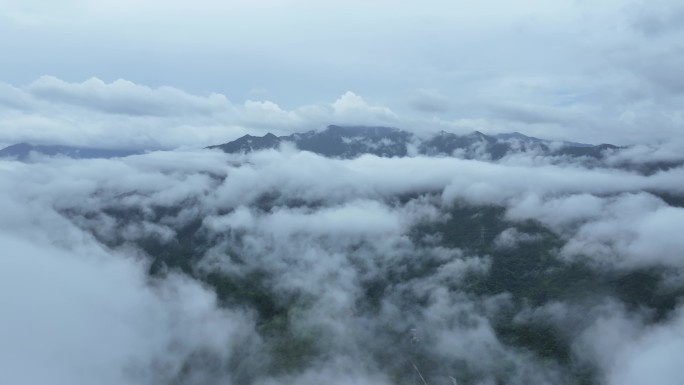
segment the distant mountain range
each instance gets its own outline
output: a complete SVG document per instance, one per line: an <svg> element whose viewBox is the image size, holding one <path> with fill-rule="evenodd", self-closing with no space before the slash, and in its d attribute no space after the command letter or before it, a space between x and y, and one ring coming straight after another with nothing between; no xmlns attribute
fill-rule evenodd
<svg viewBox="0 0 684 385"><path fill-rule="evenodd" d="M322 130L316 130L284 136L277 136L270 133L263 136L246 135L228 143L206 147L210 149L219 149L227 153L246 153L254 151L279 148L283 143L290 143L300 150L309 151L328 157L349 159L368 154L384 157L398 157L422 155L427 156L445 156L488 161L495 161L510 155L524 153L543 156L557 157L559 161L570 158L586 166L614 167L648 174L684 165L682 161L641 161L633 162L627 158L619 163L604 161L608 155L624 148L609 144L594 145L581 143L552 141L528 136L517 132L492 135L487 135L477 131L464 135L459 135L442 131L430 136L421 136L398 128L366 126L345 126L331 125ZM19 143L0 150L0 158L29 161L32 154L47 156L58 156L79 159L108 158L124 157L144 153L137 150L117 150L57 145L34 145L26 143Z"/></svg>
<svg viewBox="0 0 684 385"><path fill-rule="evenodd" d="M621 148L610 144L593 145L570 142L555 142L527 136L516 132L496 135L487 135L477 131L466 135L459 135L442 131L429 137L421 137L405 130L387 127L355 126L343 126L331 125L321 131L311 131L284 136L276 136L270 133L260 137L247 135L228 143L206 147L210 149L220 149L227 153L244 153L268 149L277 149L282 143L293 143L299 150L310 151L328 157L353 158L366 154L371 154L383 157L399 157L415 155L440 156L454 156L468 159L497 160L514 153L531 152L542 155L562 155L600 159L608 151ZM32 154L47 156L59 156L77 159L110 158L122 157L144 153L136 150L118 150L58 145L35 145L27 143L19 143L0 150L0 158L8 158L23 161L29 160Z"/></svg>
<svg viewBox="0 0 684 385"><path fill-rule="evenodd" d="M134 155L142 153L142 151L126 150L117 150L103 149L84 147L78 147L58 145L34 145L26 143L21 143L12 145L0 150L0 158L9 158L21 161L25 161L29 159L32 153L47 156L60 156L77 159L112 158Z"/></svg>
<svg viewBox="0 0 684 385"><path fill-rule="evenodd" d="M270 133L260 137L247 135L228 143L207 147L211 149L220 149L228 153L243 153L261 150L278 148L282 143L288 142L294 144L298 149L312 152L328 157L353 158L365 154L371 154L383 157L401 157L409 155L448 156L455 156L468 159L486 159L497 160L511 154L523 152L532 152L545 155L600 158L608 151L621 148L610 144L593 145L569 142L555 142L527 136L519 133L511 133L495 135L487 135L477 131L466 135L459 135L442 131L430 137L424 138L403 130L387 127L345 126L330 125L325 130L300 133L284 136L276 136Z"/></svg>

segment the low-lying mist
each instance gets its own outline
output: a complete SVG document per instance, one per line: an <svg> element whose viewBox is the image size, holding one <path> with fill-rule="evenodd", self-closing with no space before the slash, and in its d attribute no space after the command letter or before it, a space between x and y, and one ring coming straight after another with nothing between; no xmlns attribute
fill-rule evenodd
<svg viewBox="0 0 684 385"><path fill-rule="evenodd" d="M683 357L684 293L684 167L644 175L638 172L521 155L492 162L444 157L383 158L367 155L352 159L332 159L284 148L236 156L216 151L158 152L117 159L40 158L30 163L0 160L0 244L4 249L0 274L0 382L10 384L411 384L678 384L684 376Z"/></svg>

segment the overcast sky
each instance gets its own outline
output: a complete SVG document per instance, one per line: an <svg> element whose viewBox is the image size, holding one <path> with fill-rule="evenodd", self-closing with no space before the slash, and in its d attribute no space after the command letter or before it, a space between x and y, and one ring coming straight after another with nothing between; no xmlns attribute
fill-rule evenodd
<svg viewBox="0 0 684 385"><path fill-rule="evenodd" d="M361 1L263 0L258 1L178 0L89 0L0 0L0 144L25 141L117 146L157 147L198 146L231 140L245 133L289 133L333 123L390 125L413 130L483 131L489 133L516 131L547 138L623 144L672 140L682 136L684 121L684 4L674 0L602 0L502 1L488 0Z"/></svg>

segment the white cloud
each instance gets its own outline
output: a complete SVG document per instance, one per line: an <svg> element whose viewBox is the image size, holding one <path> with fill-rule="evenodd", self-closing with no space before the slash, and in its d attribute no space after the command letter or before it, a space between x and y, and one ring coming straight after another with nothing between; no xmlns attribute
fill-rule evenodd
<svg viewBox="0 0 684 385"><path fill-rule="evenodd" d="M377 119L391 121L397 117L388 107L376 106L370 104L360 96L350 91L347 91L331 105L336 116L344 117L348 114L358 120L358 124L366 124L379 120Z"/></svg>
<svg viewBox="0 0 684 385"><path fill-rule="evenodd" d="M684 320L681 308L676 311L671 318L660 324L649 325L640 317L631 316L622 309L613 307L608 309L592 326L585 331L579 345L592 355L586 359L596 359L604 371L604 382L609 385L626 384L640 384L646 382L665 385L678 384L684 372L680 363L681 353L684 348L684 338L681 332Z"/></svg>
<svg viewBox="0 0 684 385"><path fill-rule="evenodd" d="M228 361L242 343L258 343L254 336L250 317L240 312L217 309L214 295L195 282L181 277L172 277L152 286L145 276L145 263L109 253L90 242L68 249L31 239L24 239L25 234L8 236L6 227L1 229L0 238L4 250L3 268L0 274L0 300L4 313L0 335L4 343L0 351L0 382L22 384L52 383L57 384L118 383L151 384L168 381L181 373L186 361L200 350ZM229 374L218 371L215 376L229 378Z"/></svg>
<svg viewBox="0 0 684 385"><path fill-rule="evenodd" d="M517 247L521 244L524 244L530 242L539 241L541 238L541 236L537 234L530 234L518 231L516 228L508 228L499 234L494 240L494 246L500 248L512 248Z"/></svg>
<svg viewBox="0 0 684 385"><path fill-rule="evenodd" d="M28 92L37 97L53 103L65 103L109 113L126 115L157 116L192 115L200 114L205 115L210 115L232 109L231 103L222 95L214 94L205 97L200 97L192 95L171 87L162 87L155 89L143 86L121 79L108 84L97 78L92 78L80 83L68 83L57 78L48 76L43 76L25 87Z"/></svg>
<svg viewBox="0 0 684 385"><path fill-rule="evenodd" d="M205 146L224 143L248 133L263 134L270 132L281 135L323 128L332 123L347 124L395 124L398 117L387 107L371 105L358 95L348 92L331 104L305 105L288 111L270 100L248 100L238 105L233 104L223 94L193 95L172 87L152 88L121 79L108 83L94 77L81 83L70 83L54 77L44 76L21 88L5 84L0 87L0 103L9 108L0 113L0 122L5 128L0 135L0 143L30 142L40 144L68 144L110 148L129 147L150 149Z"/></svg>

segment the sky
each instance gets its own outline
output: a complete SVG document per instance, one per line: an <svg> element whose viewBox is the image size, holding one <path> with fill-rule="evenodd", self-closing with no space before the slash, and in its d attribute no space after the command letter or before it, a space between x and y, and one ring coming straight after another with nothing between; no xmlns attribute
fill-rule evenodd
<svg viewBox="0 0 684 385"><path fill-rule="evenodd" d="M256 2L203 0L98 1L66 0L58 3L38 0L0 0L0 145L21 141L114 147L158 148L197 147L226 142L245 134L283 134L322 128L329 124L387 125L414 131L437 131L498 133L516 131L542 138L620 144L668 142L682 138L684 87L680 68L684 68L684 5L674 0L607 0L497 1L493 0L361 1L264 0Z"/></svg>

